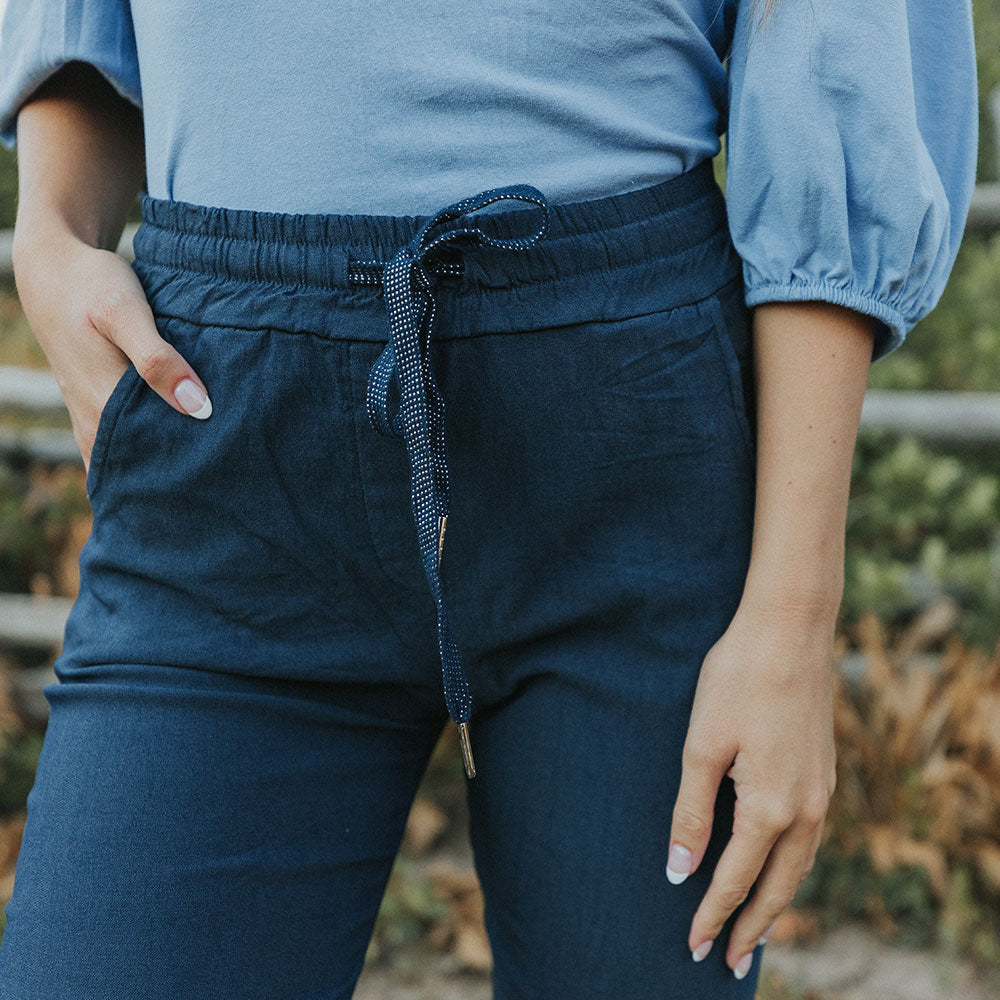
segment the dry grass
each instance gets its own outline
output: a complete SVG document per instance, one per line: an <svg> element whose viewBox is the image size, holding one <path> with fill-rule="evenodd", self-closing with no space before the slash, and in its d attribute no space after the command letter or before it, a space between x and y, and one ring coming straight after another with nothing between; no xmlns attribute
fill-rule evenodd
<svg viewBox="0 0 1000 1000"><path fill-rule="evenodd" d="M850 822L836 824L837 844L845 854L867 849L878 871L888 871L895 863L922 867L939 900L947 896L949 873L956 863L968 863L979 873L988 889L1000 893L1000 648L990 657L950 636L941 655L939 669L933 671L924 659L911 662L921 650L923 621L918 621L893 648L888 645L884 627L870 614L858 626L858 636L869 663L869 673L855 692L838 676L836 711L838 750L838 785L832 809Z"/></svg>
<svg viewBox="0 0 1000 1000"><path fill-rule="evenodd" d="M875 875L865 908L876 929L885 937L895 937L900 930L900 918L889 911L879 878L888 880L902 872L918 872L927 888L926 918L938 921L937 941L992 964L1000 962L997 934L1000 910L1000 646L990 656L945 630L954 617L941 603L928 611L892 642L875 615L866 615L856 628L856 639L868 663L868 673L856 687L837 675L835 715L838 750L838 782L827 823L823 850L845 863L862 858Z"/></svg>

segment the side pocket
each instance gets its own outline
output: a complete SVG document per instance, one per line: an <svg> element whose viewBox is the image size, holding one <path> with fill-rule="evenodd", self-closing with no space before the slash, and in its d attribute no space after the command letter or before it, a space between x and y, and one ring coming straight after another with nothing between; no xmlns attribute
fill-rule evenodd
<svg viewBox="0 0 1000 1000"><path fill-rule="evenodd" d="M101 475L116 428L129 400L142 380L134 364L131 361L115 385L100 414L86 479L85 488L89 499L93 502L96 493L102 482Z"/></svg>
<svg viewBox="0 0 1000 1000"><path fill-rule="evenodd" d="M715 320L713 324L717 343L725 368L733 413L748 454L754 459L756 455L756 396L751 338L750 315L737 291L736 295L721 292L712 297L709 304Z"/></svg>

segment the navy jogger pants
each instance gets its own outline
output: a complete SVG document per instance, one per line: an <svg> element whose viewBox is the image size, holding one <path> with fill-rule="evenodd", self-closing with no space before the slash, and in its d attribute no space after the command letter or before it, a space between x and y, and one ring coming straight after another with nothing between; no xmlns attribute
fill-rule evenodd
<svg viewBox="0 0 1000 1000"><path fill-rule="evenodd" d="M428 216L279 214L154 199L144 192L134 265L162 336L189 361L208 389L214 412L202 422L172 409L129 366L103 409L86 482L95 520L80 558L80 586L47 696L51 708L0 953L0 995L18 1000L346 1000L351 996L414 793L442 727L466 710L476 775L467 780L471 835L493 953L495 1000L750 1000L760 962L739 982L723 960L732 917L704 962L692 962L686 935L733 825L733 781L723 778L709 850L699 870L679 886L664 877L685 733L702 659L736 612L749 561L756 459L750 320L721 193L706 162L658 185L589 201L547 205L502 200L463 218L444 218L441 229L477 226L490 239L445 240L426 256L408 253ZM390 287L385 262L402 260Z"/></svg>

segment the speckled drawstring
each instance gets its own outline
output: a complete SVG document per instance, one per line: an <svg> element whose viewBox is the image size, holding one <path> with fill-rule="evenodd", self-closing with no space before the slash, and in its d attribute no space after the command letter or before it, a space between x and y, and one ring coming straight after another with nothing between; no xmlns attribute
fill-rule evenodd
<svg viewBox="0 0 1000 1000"><path fill-rule="evenodd" d="M466 774L470 778L476 776L469 735L471 695L461 656L447 620L440 569L446 520L451 506L444 428L444 403L430 367L430 345L435 309L430 273L462 274L462 266L438 262L433 268L424 260L429 251L446 243L485 244L503 249L519 250L528 248L544 236L548 227L548 201L537 188L522 183L487 190L441 209L421 226L409 243L399 248L389 261L351 261L349 276L352 281L383 284L388 313L390 340L371 368L366 399L370 423L380 434L404 438L410 461L412 506L424 568L437 608L437 624L446 704L450 715L458 725ZM534 203L542 209L542 224L529 236L502 240L491 237L476 226L448 229L426 242L437 226L506 198ZM393 375L398 379L400 402L394 417L388 417L388 392ZM421 331L426 345L421 349Z"/></svg>

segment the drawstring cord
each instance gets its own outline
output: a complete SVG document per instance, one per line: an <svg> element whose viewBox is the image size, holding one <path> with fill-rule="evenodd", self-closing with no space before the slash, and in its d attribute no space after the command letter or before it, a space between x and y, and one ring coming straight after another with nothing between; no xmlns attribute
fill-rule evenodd
<svg viewBox="0 0 1000 1000"><path fill-rule="evenodd" d="M471 695L460 652L449 625L440 573L445 529L451 501L444 428L444 402L433 375L429 356L435 307L431 274L462 275L462 266L437 262L433 267L427 259L429 252L447 243L490 246L512 250L527 249L544 236L548 228L548 203L544 195L532 185L516 184L487 190L443 208L423 223L410 242L400 247L389 261L351 261L349 272L351 281L382 284L388 312L389 341L373 365L367 384L366 404L371 425L382 435L404 438L410 462L412 508L424 570L437 608L437 626L445 699L449 714L458 726L465 773L470 779L476 775L470 740ZM530 236L507 239L493 238L474 225L450 229L431 236L440 225L506 198L538 204L542 211L541 225ZM400 401L396 414L388 416L388 390L394 376L398 382Z"/></svg>

